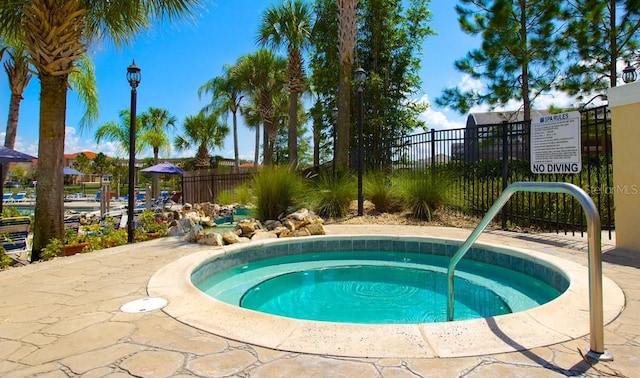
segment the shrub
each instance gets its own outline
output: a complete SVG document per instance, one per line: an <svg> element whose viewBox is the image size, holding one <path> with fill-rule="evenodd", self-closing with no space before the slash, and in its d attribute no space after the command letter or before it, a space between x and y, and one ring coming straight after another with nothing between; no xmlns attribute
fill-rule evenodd
<svg viewBox="0 0 640 378"><path fill-rule="evenodd" d="M219 193L216 200L216 203L222 205L228 205L233 203L234 201L234 193L231 191L223 191Z"/></svg>
<svg viewBox="0 0 640 378"><path fill-rule="evenodd" d="M10 257L6 255L6 251L1 245L0 247L0 269L3 269L11 265L12 261L13 261Z"/></svg>
<svg viewBox="0 0 640 378"><path fill-rule="evenodd" d="M431 220L433 211L443 206L448 200L448 188L451 182L450 177L445 173L433 170L431 171L409 172L402 174L397 181L402 196L406 206L411 212L413 217L422 220Z"/></svg>
<svg viewBox="0 0 640 378"><path fill-rule="evenodd" d="M363 187L364 193L367 199L374 204L375 208L380 212L396 212L402 210L403 201L396 183L391 180L382 172L372 172L365 175L363 182Z"/></svg>
<svg viewBox="0 0 640 378"><path fill-rule="evenodd" d="M311 188L308 192L308 199L311 209L320 217L338 218L343 217L348 213L350 202L354 199L356 192L356 188L352 176L345 174L338 175L335 179L331 174L322 174L310 183Z"/></svg>
<svg viewBox="0 0 640 378"><path fill-rule="evenodd" d="M300 177L286 167L269 167L264 169L253 177L251 184L252 190L256 197L255 210L255 214L256 218L262 221L272 219L276 219L282 215L297 210L300 204L300 198L303 188L303 183Z"/></svg>
<svg viewBox="0 0 640 378"><path fill-rule="evenodd" d="M64 256L64 245L63 241L57 238L51 238L48 243L41 251L40 257L42 261L47 261L59 256Z"/></svg>
<svg viewBox="0 0 640 378"><path fill-rule="evenodd" d="M160 233L160 235L166 234L168 227L166 223L157 221L155 213L149 210L143 210L138 216L138 221L144 233Z"/></svg>
<svg viewBox="0 0 640 378"><path fill-rule="evenodd" d="M244 184L236 188L235 192L235 196L236 202L242 205L246 205L252 203L253 199L250 187L246 184Z"/></svg>

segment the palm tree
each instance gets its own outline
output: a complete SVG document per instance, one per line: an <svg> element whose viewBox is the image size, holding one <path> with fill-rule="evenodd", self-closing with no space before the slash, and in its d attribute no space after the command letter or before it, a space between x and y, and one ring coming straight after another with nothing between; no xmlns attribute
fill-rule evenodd
<svg viewBox="0 0 640 378"><path fill-rule="evenodd" d="M20 106L25 91L32 77L32 75L29 70L26 52L25 52L18 43L13 49L2 48L2 52L6 51L9 58L4 63L4 68L8 76L8 80L11 92L4 146L13 149L15 145L19 118ZM0 177L3 183L7 173L6 164L0 165Z"/></svg>
<svg viewBox="0 0 640 378"><path fill-rule="evenodd" d="M228 65L223 66L223 74L210 80L198 89L198 96L201 97L203 93L212 94L212 101L202 110L208 113L223 112L231 112L233 121L234 155L234 172L239 173L239 149L238 138L237 115L238 111L244 98L244 86L235 73L234 66Z"/></svg>
<svg viewBox="0 0 640 378"><path fill-rule="evenodd" d="M154 164L159 164L159 154L161 149L166 151L170 150L171 145L170 140L165 130L170 128L174 128L177 121L176 117L170 114L167 110L153 107L149 107L147 111L142 113L138 118L141 125L141 132L139 140L142 150L147 146L151 147L153 151ZM159 179L158 175L152 175L152 192L153 198L159 198Z"/></svg>
<svg viewBox="0 0 640 378"><path fill-rule="evenodd" d="M196 166L203 167L208 167L210 163L209 149L222 148L224 144L224 138L228 135L229 131L228 126L219 122L219 118L216 113L207 115L201 112L194 116L188 116L183 123L184 135L177 136L174 141L174 146L179 150L183 150L196 147L197 151L195 156Z"/></svg>
<svg viewBox="0 0 640 378"><path fill-rule="evenodd" d="M263 163L266 165L272 165L273 149L278 130L278 125L275 117L274 96L284 88L285 82L285 71L287 63L286 60L278 57L271 51L266 49L260 49L254 53L245 55L240 58L236 67L236 73L239 79L246 83L247 87L250 88L250 96L253 102L257 107L263 124L264 133L263 154Z"/></svg>
<svg viewBox="0 0 640 378"><path fill-rule="evenodd" d="M338 116L336 122L336 137L337 141L335 149L335 157L337 169L344 170L348 168L348 160L350 129L351 89L352 66L354 58L357 28L357 8L358 0L338 0L339 14L339 47L340 63L339 80L338 103Z"/></svg>
<svg viewBox="0 0 640 378"><path fill-rule="evenodd" d="M9 58L4 63L5 72L7 73L11 94L5 138L5 147L14 148L17 134L21 101L23 100L23 95L32 77L31 70L29 66L28 56L22 44L19 40L14 40L7 44L6 51ZM78 68L71 73L69 77L71 87L77 90L80 100L85 106L85 113L79 124L81 130L97 119L98 115L98 98L96 86L95 72L92 62L86 54L83 54L79 61ZM0 176L4 178L4 170Z"/></svg>
<svg viewBox="0 0 640 378"><path fill-rule="evenodd" d="M95 134L95 140L97 144L99 144L104 141L109 141L114 142L118 145L120 152L124 155L128 154L130 141L130 109L124 109L119 112L119 122L114 121L110 121L98 127ZM136 144L135 149L136 154L140 153L143 150L141 144ZM141 126L141 122L137 121L136 123L137 133L140 132ZM139 115L137 119L139 121Z"/></svg>
<svg viewBox="0 0 640 378"><path fill-rule="evenodd" d="M108 141L116 143L120 154L128 156L130 141L130 109L124 109L119 112L119 121L110 121L98 127L94 137L97 144L99 144L104 141ZM136 143L135 150L136 154L142 152L142 146L140 143ZM119 195L120 181L120 174L116 175L118 193ZM137 133L140 132L141 126L141 122L136 122ZM114 167L118 165L115 163Z"/></svg>
<svg viewBox="0 0 640 378"><path fill-rule="evenodd" d="M255 141L254 158L254 162L253 167L255 172L259 171L258 170L259 162L260 140L260 124L262 120L258 106L259 100L256 98L251 98L249 104L246 106L242 106L241 113L245 120L245 124L251 129L255 129Z"/></svg>
<svg viewBox="0 0 640 378"><path fill-rule="evenodd" d="M85 108L85 112L77 125L81 131L88 128L98 119L99 113L99 98L96 83L95 68L90 58L87 54L83 54L76 62L75 68L69 76L69 81L71 89L76 91L77 96Z"/></svg>
<svg viewBox="0 0 640 378"><path fill-rule="evenodd" d="M93 40L110 38L119 46L134 36L136 32L150 25L152 18L171 20L182 15L191 14L201 0L111 0L107 2L100 0L5 0L0 3L0 35L20 37L40 80L41 87L40 100L39 161L37 195L32 253L32 259L38 260L42 249L52 237L62 238L64 234L63 225L63 172L67 88L69 84L69 76L79 59Z"/></svg>
<svg viewBox="0 0 640 378"><path fill-rule="evenodd" d="M5 147L13 148L15 144L21 102L25 91L32 77L29 67L27 54L21 46L18 44L12 48L6 50L8 58L3 65L8 77L8 80L11 92L9 108L9 113L7 123L7 128L5 138Z"/></svg>
<svg viewBox="0 0 640 378"><path fill-rule="evenodd" d="M312 29L312 15L311 8L301 0L291 0L282 4L278 7L272 6L264 12L258 34L258 42L264 46L275 48L286 46L288 53L287 84L289 92L289 132L288 137L289 159L289 166L294 169L298 166L298 159L297 143L298 131L297 117L298 109L298 94L305 91L305 76L303 65L302 50L309 45Z"/></svg>

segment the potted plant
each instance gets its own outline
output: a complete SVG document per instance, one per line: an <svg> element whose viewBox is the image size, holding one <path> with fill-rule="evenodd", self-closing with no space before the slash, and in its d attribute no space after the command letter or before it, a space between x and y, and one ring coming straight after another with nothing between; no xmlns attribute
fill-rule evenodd
<svg viewBox="0 0 640 378"><path fill-rule="evenodd" d="M83 251L89 244L84 235L80 235L76 230L70 228L65 230L64 251L64 256L71 256Z"/></svg>
<svg viewBox="0 0 640 378"><path fill-rule="evenodd" d="M143 210L138 217L138 221L141 227L140 233L145 233L148 238L153 238L163 236L166 234L168 228L166 222L158 221L155 214L151 211L147 210Z"/></svg>

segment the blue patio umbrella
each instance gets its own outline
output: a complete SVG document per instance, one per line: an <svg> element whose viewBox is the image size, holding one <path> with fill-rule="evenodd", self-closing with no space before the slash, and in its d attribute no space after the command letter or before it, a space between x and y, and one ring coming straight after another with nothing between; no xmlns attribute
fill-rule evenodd
<svg viewBox="0 0 640 378"><path fill-rule="evenodd" d="M141 172L160 174L175 175L183 175L183 170L172 164L167 162L163 162L149 167L141 170Z"/></svg>
<svg viewBox="0 0 640 378"><path fill-rule="evenodd" d="M85 174L76 170L71 167L65 166L63 169L63 174L66 175L83 175Z"/></svg>
<svg viewBox="0 0 640 378"><path fill-rule="evenodd" d="M181 175L183 174L183 170L172 164L167 162L163 162L149 167L141 170L141 172L151 173L170 174L176 174Z"/></svg>
<svg viewBox="0 0 640 378"><path fill-rule="evenodd" d="M0 163L5 164L3 163L20 162L30 162L37 158L30 155L2 146L0 149Z"/></svg>
<svg viewBox="0 0 640 378"><path fill-rule="evenodd" d="M37 158L32 156L12 149L7 147L2 146L0 149L0 164L4 164L14 162L30 162ZM4 185L0 185L0 198L3 194ZM2 202L0 200L0 215L2 214L3 206Z"/></svg>

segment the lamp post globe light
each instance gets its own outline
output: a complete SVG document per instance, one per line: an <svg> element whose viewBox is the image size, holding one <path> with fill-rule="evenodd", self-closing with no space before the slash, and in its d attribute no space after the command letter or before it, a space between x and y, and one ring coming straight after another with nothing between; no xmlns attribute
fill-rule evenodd
<svg viewBox="0 0 640 378"><path fill-rule="evenodd" d="M628 84L636 81L637 77L636 67L635 69L629 62L627 62L627 66L623 69L622 74L622 78L624 82L624 83Z"/></svg>
<svg viewBox="0 0 640 378"><path fill-rule="evenodd" d="M354 76L355 81L358 85L358 103L357 132L358 136L357 145L357 158L358 188L358 216L362 216L364 211L363 206L364 202L363 187L363 97L364 85L367 74L363 68L359 66L356 70Z"/></svg>
<svg viewBox="0 0 640 378"><path fill-rule="evenodd" d="M135 154L136 132L136 113L137 87L141 80L141 69L137 67L134 59L132 63L127 69L127 79L131 87L131 99L130 122L129 169L128 202L128 218L127 223L128 243L134 243L134 220L135 198Z"/></svg>

